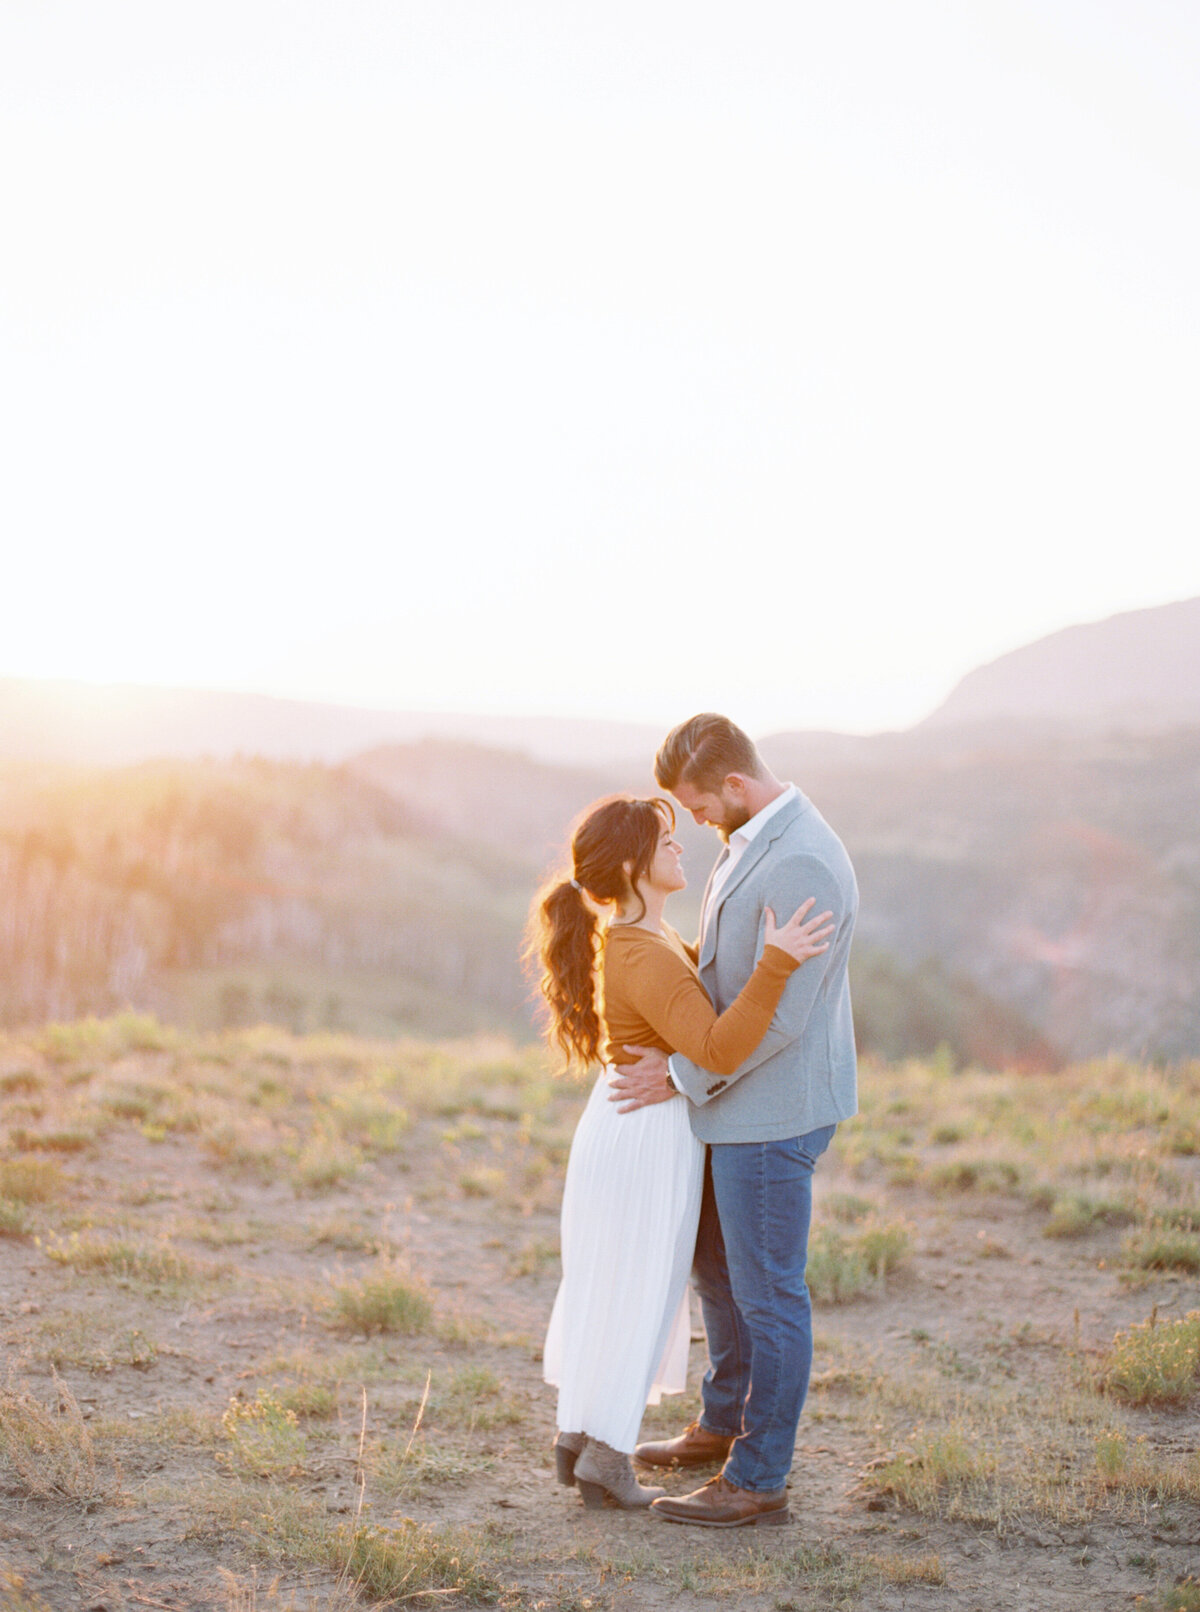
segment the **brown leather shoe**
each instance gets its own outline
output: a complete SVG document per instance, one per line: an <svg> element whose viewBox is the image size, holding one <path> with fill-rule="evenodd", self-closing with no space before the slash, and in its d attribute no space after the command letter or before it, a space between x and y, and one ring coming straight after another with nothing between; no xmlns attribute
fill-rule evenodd
<svg viewBox="0 0 1200 1612"><path fill-rule="evenodd" d="M636 1460L645 1465L657 1467L687 1467L711 1465L725 1460L734 1442L734 1436L717 1434L706 1429L697 1421L692 1422L679 1437L662 1442L638 1444L634 1453Z"/></svg>
<svg viewBox="0 0 1200 1612"><path fill-rule="evenodd" d="M790 1520L786 1488L775 1491L752 1491L738 1488L718 1474L697 1491L685 1496L660 1498L652 1502L651 1511L669 1521L711 1527L768 1526L784 1525Z"/></svg>

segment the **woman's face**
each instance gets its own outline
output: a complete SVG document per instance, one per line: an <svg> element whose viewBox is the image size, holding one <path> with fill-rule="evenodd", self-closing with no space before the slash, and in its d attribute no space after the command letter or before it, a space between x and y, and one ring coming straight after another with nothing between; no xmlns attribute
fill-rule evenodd
<svg viewBox="0 0 1200 1612"><path fill-rule="evenodd" d="M682 848L674 838L672 829L664 824L654 856L644 882L652 889L668 893L685 888L687 883L681 864Z"/></svg>

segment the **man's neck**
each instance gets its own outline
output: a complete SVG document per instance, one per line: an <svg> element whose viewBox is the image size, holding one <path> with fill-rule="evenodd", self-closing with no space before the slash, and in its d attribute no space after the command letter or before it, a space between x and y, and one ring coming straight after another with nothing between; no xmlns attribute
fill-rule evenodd
<svg viewBox="0 0 1200 1612"><path fill-rule="evenodd" d="M763 777L749 780L745 794L746 807L752 818L784 793L787 786L769 773Z"/></svg>

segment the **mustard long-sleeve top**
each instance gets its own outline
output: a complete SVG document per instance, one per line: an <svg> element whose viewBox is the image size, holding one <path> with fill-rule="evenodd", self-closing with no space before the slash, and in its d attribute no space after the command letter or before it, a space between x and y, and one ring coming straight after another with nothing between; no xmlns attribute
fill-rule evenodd
<svg viewBox="0 0 1200 1612"><path fill-rule="evenodd" d="M634 925L614 926L607 931L602 958L602 1016L607 1032L607 1059L611 1062L629 1061L623 1047L630 1044L681 1053L701 1067L721 1075L731 1075L758 1045L770 1024L786 984L799 963L781 949L769 944L742 991L719 1017L701 984L695 958L674 930L665 925L661 935Z"/></svg>

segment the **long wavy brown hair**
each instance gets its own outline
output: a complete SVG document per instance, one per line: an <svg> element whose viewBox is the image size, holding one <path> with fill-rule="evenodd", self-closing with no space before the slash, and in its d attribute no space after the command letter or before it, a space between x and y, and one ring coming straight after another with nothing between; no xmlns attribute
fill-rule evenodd
<svg viewBox="0 0 1200 1612"><path fill-rule="evenodd" d="M547 1038L563 1052L569 1062L586 1066L598 1060L603 1037L597 994L600 941L596 907L628 900L654 859L664 825L673 828L676 819L669 800L618 796L600 801L588 809L575 827L571 841L572 873L553 877L534 898L527 925L524 958L528 971L535 975L544 1002Z"/></svg>

